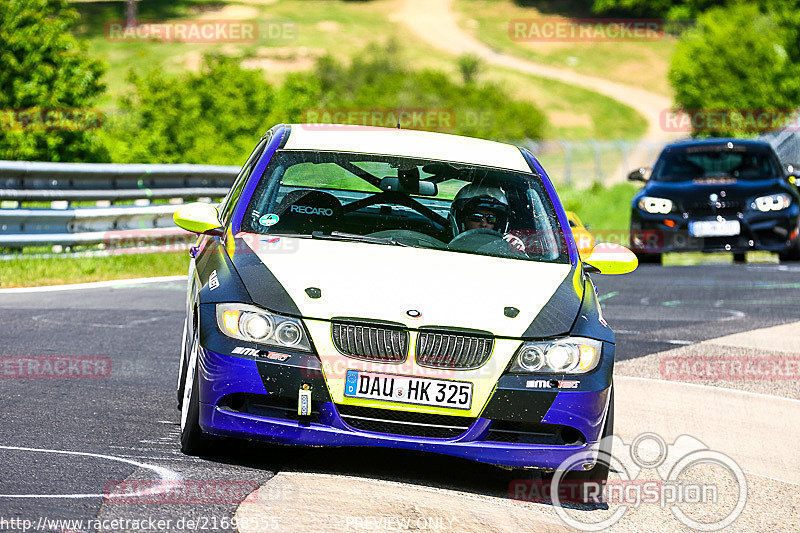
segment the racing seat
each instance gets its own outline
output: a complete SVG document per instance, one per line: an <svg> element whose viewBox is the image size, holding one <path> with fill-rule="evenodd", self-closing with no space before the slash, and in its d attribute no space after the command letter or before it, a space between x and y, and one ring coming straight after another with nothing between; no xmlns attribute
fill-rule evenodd
<svg viewBox="0 0 800 533"><path fill-rule="evenodd" d="M309 234L314 231L321 231L327 234L336 229L335 225L342 212L342 204L333 194L316 190L295 190L286 194L275 211L279 218L278 222L270 228L271 232L277 233L300 234Z"/></svg>

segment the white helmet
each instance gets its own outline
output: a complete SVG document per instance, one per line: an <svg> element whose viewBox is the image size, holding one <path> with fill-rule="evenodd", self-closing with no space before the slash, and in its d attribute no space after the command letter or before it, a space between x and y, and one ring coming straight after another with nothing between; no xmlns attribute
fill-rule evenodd
<svg viewBox="0 0 800 533"><path fill-rule="evenodd" d="M494 229L503 234L508 230L510 209L506 195L499 187L495 187L475 184L468 184L461 189L454 198L450 210L450 222L453 235L456 236L465 230L466 217L470 211L480 208L492 211L498 219Z"/></svg>

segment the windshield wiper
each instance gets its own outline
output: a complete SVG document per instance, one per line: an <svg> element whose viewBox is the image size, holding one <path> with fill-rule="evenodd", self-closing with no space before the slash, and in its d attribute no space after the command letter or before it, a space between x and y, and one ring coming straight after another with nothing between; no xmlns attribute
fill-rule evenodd
<svg viewBox="0 0 800 533"><path fill-rule="evenodd" d="M318 231L311 232L311 237L315 239L330 240L343 240L369 243L394 245L408 247L416 247L408 243L399 241L391 238L375 237L349 233L334 231L329 234L325 234Z"/></svg>

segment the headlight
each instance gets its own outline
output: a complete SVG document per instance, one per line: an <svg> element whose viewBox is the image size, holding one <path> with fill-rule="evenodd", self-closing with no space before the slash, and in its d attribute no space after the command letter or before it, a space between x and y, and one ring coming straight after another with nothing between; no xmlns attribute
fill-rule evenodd
<svg viewBox="0 0 800 533"><path fill-rule="evenodd" d="M546 341L526 342L520 347L513 359L510 371L524 373L566 373L575 374L588 372L596 367L601 357L602 342L596 340L579 337L568 337L548 342Z"/></svg>
<svg viewBox="0 0 800 533"><path fill-rule="evenodd" d="M255 343L278 347L289 348L305 351L311 351L310 343L300 320L275 314L251 305L231 303L216 305L216 314L218 327L221 332L229 337Z"/></svg>
<svg viewBox="0 0 800 533"><path fill-rule="evenodd" d="M672 200L654 197L645 196L640 198L637 205L641 209L649 213L656 214L667 214L671 212L674 204L673 204Z"/></svg>
<svg viewBox="0 0 800 533"><path fill-rule="evenodd" d="M777 194L766 196L756 198L752 206L762 212L779 211L788 208L791 204L792 200L790 194L780 193L782 194Z"/></svg>

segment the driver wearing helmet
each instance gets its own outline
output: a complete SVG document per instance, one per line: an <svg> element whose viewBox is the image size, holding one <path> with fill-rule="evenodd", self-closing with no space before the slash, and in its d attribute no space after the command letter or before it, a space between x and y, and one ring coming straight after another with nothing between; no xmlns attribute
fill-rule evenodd
<svg viewBox="0 0 800 533"><path fill-rule="evenodd" d="M516 250L525 253L525 247L521 239L512 234L508 233L510 208L506 195L499 187L488 186L475 184L468 184L457 193L451 205L450 212L450 221L454 237L466 231L481 229L496 231Z"/></svg>

